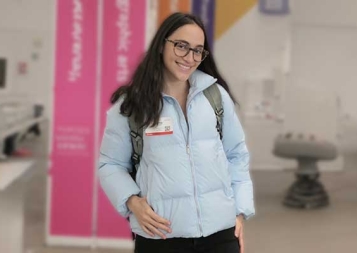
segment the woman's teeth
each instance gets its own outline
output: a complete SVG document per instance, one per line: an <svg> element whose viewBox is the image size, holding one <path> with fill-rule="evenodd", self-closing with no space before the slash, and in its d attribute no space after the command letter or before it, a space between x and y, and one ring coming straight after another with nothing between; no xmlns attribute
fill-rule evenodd
<svg viewBox="0 0 357 253"><path fill-rule="evenodd" d="M178 64L180 67L181 68L185 70L189 70L191 67L183 65L183 64L178 63Z"/></svg>

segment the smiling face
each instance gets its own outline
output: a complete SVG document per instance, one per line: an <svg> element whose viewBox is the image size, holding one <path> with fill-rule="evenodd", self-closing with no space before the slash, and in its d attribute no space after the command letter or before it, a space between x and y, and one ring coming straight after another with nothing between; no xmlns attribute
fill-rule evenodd
<svg viewBox="0 0 357 253"><path fill-rule="evenodd" d="M192 73L196 70L200 63L194 60L194 53L195 55L195 59L199 59L199 54L203 51L204 39L204 34L202 30L198 25L194 24L189 24L183 26L179 28L167 38L169 40L165 42L163 53L163 59L165 68L164 71L164 77L166 84L169 83L186 82ZM177 56L180 55L184 55L185 49L188 47L194 49L194 51L190 50L186 56Z"/></svg>

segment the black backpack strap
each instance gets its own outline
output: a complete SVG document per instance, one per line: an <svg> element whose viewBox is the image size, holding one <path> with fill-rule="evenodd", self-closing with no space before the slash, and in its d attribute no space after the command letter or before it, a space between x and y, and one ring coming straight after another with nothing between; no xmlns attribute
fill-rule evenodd
<svg viewBox="0 0 357 253"><path fill-rule="evenodd" d="M217 85L218 84L213 84L204 90L203 92L206 97L207 98L215 113L217 122L216 128L219 134L221 139L223 138L222 127L222 123L224 111L223 107L222 102L221 94Z"/></svg>
<svg viewBox="0 0 357 253"><path fill-rule="evenodd" d="M132 145L133 150L131 159L132 165L132 171L131 175L135 182L135 180L137 171L139 166L143 151L143 127L138 127L140 126L136 123L134 114L132 113L128 118L129 121L130 133Z"/></svg>

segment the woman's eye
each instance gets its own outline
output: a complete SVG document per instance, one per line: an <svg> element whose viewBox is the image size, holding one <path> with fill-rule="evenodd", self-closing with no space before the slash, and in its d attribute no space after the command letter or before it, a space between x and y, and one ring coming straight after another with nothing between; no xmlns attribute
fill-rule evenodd
<svg viewBox="0 0 357 253"><path fill-rule="evenodd" d="M201 55L203 51L201 50L203 49L194 49L193 52L198 55Z"/></svg>
<svg viewBox="0 0 357 253"><path fill-rule="evenodd" d="M177 48L182 49L187 49L187 45L182 43L178 43L176 46Z"/></svg>

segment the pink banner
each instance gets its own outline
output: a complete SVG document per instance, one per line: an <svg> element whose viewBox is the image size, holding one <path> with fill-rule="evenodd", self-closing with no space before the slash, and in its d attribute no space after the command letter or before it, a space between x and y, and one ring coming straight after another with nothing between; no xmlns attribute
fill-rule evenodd
<svg viewBox="0 0 357 253"><path fill-rule="evenodd" d="M55 63L54 114L53 118L54 124L52 135L53 139L52 148L50 173L52 178L50 216L50 236L91 236L92 224L94 167L95 152L94 148L95 124L95 102L97 51L97 16L98 4L97 0L57 0L56 47Z"/></svg>
<svg viewBox="0 0 357 253"><path fill-rule="evenodd" d="M105 0L103 3L103 38L102 61L101 96L101 124L99 137L101 137L105 126L106 118L106 112L110 106L109 100L112 93L121 85L126 84L144 52L145 46L146 4L146 0L137 0L133 1L127 0ZM111 205L102 191L99 189L98 210L98 237L111 237L130 238L131 235L127 221L119 216L117 212Z"/></svg>

